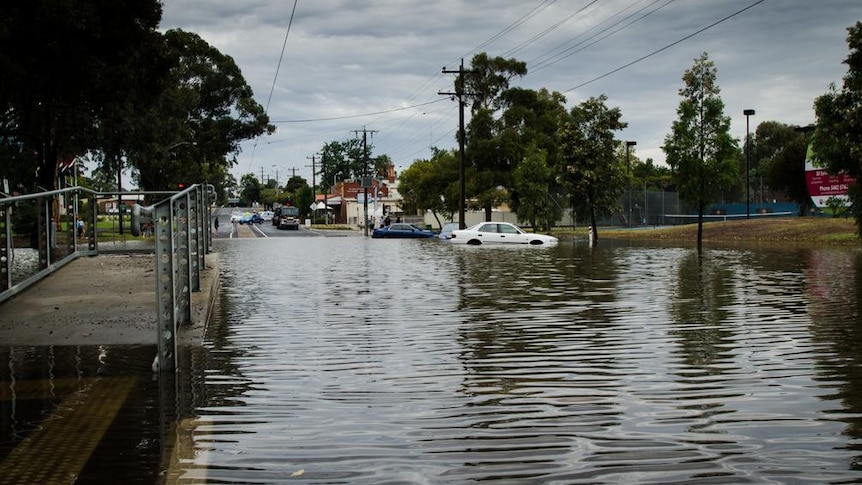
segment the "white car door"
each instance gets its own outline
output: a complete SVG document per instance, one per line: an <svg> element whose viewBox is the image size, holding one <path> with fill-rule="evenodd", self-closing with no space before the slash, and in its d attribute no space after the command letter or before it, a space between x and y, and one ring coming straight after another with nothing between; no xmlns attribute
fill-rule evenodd
<svg viewBox="0 0 862 485"><path fill-rule="evenodd" d="M477 231L479 238L483 243L488 244L495 244L502 243L501 234L498 229L499 224L493 223L485 223L479 227Z"/></svg>
<svg viewBox="0 0 862 485"><path fill-rule="evenodd" d="M528 235L520 231L516 227L506 224L498 224L498 230L500 233L500 242L512 244L524 244L528 243Z"/></svg>

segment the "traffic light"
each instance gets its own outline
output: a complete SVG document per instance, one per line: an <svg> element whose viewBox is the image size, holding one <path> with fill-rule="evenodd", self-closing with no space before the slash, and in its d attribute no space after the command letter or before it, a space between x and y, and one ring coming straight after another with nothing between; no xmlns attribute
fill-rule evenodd
<svg viewBox="0 0 862 485"><path fill-rule="evenodd" d="M177 186L179 190L183 190L185 187L185 183L180 182L180 183L177 184Z"/></svg>

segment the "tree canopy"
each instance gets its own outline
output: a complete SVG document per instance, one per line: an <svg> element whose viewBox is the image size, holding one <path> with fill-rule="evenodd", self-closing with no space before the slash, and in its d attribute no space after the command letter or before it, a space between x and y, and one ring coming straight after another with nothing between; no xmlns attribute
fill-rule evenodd
<svg viewBox="0 0 862 485"><path fill-rule="evenodd" d="M834 85L830 86L829 91L815 100L816 127L812 142L817 161L824 165L830 173L835 174L843 171L855 178L856 182L849 192L857 225L858 232L862 237L862 21L848 28L847 42L851 52L844 62L849 68L843 79L843 85L840 90Z"/></svg>
<svg viewBox="0 0 862 485"><path fill-rule="evenodd" d="M61 161L83 156L100 164L101 183L109 185L123 167L131 168L142 189L175 189L178 183L211 182L218 188L233 184L228 169L234 164L240 142L274 130L233 60L212 47L195 34L174 30L162 34L156 30L161 19L161 2L154 0L47 0L11 1L0 4L0 71L5 75L0 87L0 156L3 160L3 174L19 191L53 188Z"/></svg>
<svg viewBox="0 0 862 485"><path fill-rule="evenodd" d="M162 51L161 36L156 30L161 17L161 3L156 0L40 0L14 1L0 3L0 71L4 74L0 87L0 145L9 170L6 174L19 189L53 188L59 161L80 155L97 146L109 143L108 131L125 132L128 125L117 123L119 111L125 113L148 102L159 89L167 68Z"/></svg>

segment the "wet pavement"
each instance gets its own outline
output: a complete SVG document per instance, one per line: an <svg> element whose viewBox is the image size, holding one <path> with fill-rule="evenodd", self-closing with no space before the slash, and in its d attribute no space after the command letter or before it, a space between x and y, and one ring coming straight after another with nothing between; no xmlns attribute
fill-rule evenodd
<svg viewBox="0 0 862 485"><path fill-rule="evenodd" d="M155 260L153 254L105 254L92 257L79 257L18 295L0 304L0 345L92 345L153 344L157 342L156 325L156 303ZM218 282L219 258L217 253L206 254L206 267L201 270L201 291L192 294L192 325L183 327L180 337L201 340Z"/></svg>

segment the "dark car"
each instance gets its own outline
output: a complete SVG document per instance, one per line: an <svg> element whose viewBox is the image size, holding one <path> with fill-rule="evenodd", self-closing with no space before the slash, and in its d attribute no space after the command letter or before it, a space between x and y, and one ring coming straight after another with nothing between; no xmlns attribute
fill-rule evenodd
<svg viewBox="0 0 862 485"><path fill-rule="evenodd" d="M432 238L437 236L432 231L421 229L411 224L403 223L397 223L381 228L373 229L372 238Z"/></svg>
<svg viewBox="0 0 862 485"><path fill-rule="evenodd" d="M292 206L279 206L274 212L272 223L279 229L286 229L299 230L299 211L298 207Z"/></svg>
<svg viewBox="0 0 862 485"><path fill-rule="evenodd" d="M242 217L239 221L240 224L260 224L264 221L261 215L257 213L253 213Z"/></svg>

